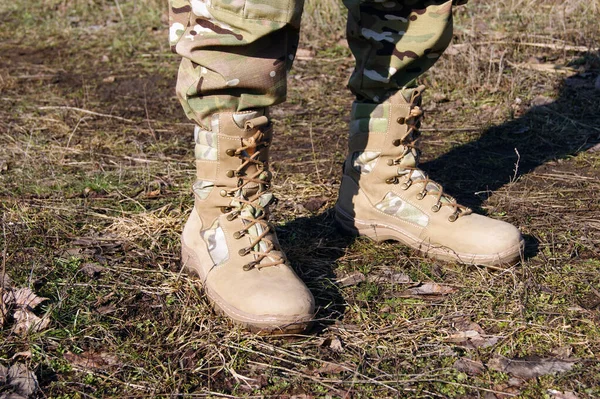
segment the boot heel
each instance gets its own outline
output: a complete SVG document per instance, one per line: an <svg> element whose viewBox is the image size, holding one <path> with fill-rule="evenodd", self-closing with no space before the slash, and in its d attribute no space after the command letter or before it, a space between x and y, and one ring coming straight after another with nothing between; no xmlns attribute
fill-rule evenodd
<svg viewBox="0 0 600 399"><path fill-rule="evenodd" d="M359 231L354 224L354 220L346 215L335 206L334 219L337 226L344 234L352 236L359 236L360 232Z"/></svg>

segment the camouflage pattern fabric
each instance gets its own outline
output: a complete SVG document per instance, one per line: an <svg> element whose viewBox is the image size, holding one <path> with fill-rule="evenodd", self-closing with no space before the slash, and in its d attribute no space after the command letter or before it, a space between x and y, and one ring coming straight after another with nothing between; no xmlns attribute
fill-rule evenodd
<svg viewBox="0 0 600 399"><path fill-rule="evenodd" d="M217 266L221 264L229 259L229 253L225 238L224 232L217 221L209 228L199 233L205 242L214 265Z"/></svg>
<svg viewBox="0 0 600 399"><path fill-rule="evenodd" d="M204 130L199 126L195 126L194 134L195 148L195 158L199 160L204 160L217 161L218 157L217 139L217 135L216 130L210 131Z"/></svg>
<svg viewBox="0 0 600 399"><path fill-rule="evenodd" d="M170 43L172 50L183 57L179 70L176 90L187 116L210 131L210 116L216 112L229 111L242 111L270 106L285 100L287 71L291 66L297 47L303 0L170 0Z"/></svg>
<svg viewBox="0 0 600 399"><path fill-rule="evenodd" d="M349 81L349 87L358 99L380 103L403 87L412 86L414 79L430 68L438 59L450 43L453 31L452 24L452 1L418 0L390 1L366 0L343 0L349 11L347 31L348 42L356 60L356 67Z"/></svg>
<svg viewBox="0 0 600 399"><path fill-rule="evenodd" d="M216 112L231 111L236 112L265 107L283 102L286 96L286 75L292 64L297 47L303 0L170 0L170 43L172 50L183 57L178 73L177 94L188 117L204 128L210 130L210 116ZM347 34L350 47L356 59L356 67L348 85L358 100L379 103L399 89L411 86L414 79L431 67L449 44L452 34L452 5L467 1L411 0L343 0L349 11Z"/></svg>
<svg viewBox="0 0 600 399"><path fill-rule="evenodd" d="M424 227L428 225L429 217L422 211L416 207L405 201L394 193L390 192L389 191L382 201L374 206L379 210L389 215L394 216L405 221L419 225Z"/></svg>
<svg viewBox="0 0 600 399"><path fill-rule="evenodd" d="M359 173L367 174L371 172L374 168L378 158L380 157L381 152L367 151L362 152L356 152L352 154L352 164L355 170Z"/></svg>
<svg viewBox="0 0 600 399"><path fill-rule="evenodd" d="M201 180L197 180L193 185L192 189L193 191L200 200L204 200L207 198L214 187L214 182Z"/></svg>

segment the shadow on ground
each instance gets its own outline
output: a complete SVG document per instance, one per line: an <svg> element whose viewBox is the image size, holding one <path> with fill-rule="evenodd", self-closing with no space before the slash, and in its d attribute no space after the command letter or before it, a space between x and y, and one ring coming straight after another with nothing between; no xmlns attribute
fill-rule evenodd
<svg viewBox="0 0 600 399"><path fill-rule="evenodd" d="M277 228L277 234L292 266L299 276L307 285L315 297L317 307L316 324L314 328L317 332L329 325L342 318L345 312L346 303L336 282L335 268L338 260L345 255L347 249L353 242L355 238L339 232L334 222L333 209L330 209L318 215L298 218Z"/></svg>
<svg viewBox="0 0 600 399"><path fill-rule="evenodd" d="M479 211L482 204L491 193L521 176L531 172L549 161L571 157L590 148L600 141L600 91L593 86L597 75L586 71L566 79L561 86L558 99L546 104L534 106L520 117L497 126L491 127L484 132L479 139L457 147L437 158L422 164L422 168L426 171L460 202ZM554 173L565 173L561 166L561 172Z"/></svg>

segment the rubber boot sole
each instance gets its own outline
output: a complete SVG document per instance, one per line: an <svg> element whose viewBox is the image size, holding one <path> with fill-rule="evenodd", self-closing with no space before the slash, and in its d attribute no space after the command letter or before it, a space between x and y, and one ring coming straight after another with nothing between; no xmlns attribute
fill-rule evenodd
<svg viewBox="0 0 600 399"><path fill-rule="evenodd" d="M457 253L449 248L440 245L432 244L406 233L393 226L378 222L364 221L352 217L335 206L335 219L338 225L347 233L356 236L362 236L367 237L377 242L390 241L396 241L408 246L429 257L446 261L457 262L469 265L479 265L502 270L506 267L513 266L521 261L524 248L524 239L516 246L512 247L501 253L489 255L462 253Z"/></svg>

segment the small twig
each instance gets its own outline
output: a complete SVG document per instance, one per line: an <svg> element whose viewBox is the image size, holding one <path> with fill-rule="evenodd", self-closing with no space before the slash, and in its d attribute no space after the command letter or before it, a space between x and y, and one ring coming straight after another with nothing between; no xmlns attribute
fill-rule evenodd
<svg viewBox="0 0 600 399"><path fill-rule="evenodd" d="M312 130L312 123L309 127L309 135L312 149L313 161L315 165L315 168L317 176L317 180L321 183L324 183L321 179L315 150L313 137Z"/></svg>
<svg viewBox="0 0 600 399"><path fill-rule="evenodd" d="M51 79L56 77L56 75L50 75L39 74L35 75L22 75L14 76L15 79L23 79L21 80L30 79L38 79L42 80L47 79Z"/></svg>
<svg viewBox="0 0 600 399"><path fill-rule="evenodd" d="M4 297L3 293L5 280L6 270L7 245L5 218L3 214L2 220L3 234L3 240L4 242L2 256L2 270L0 274L0 325L4 320L4 314L2 310L4 309Z"/></svg>
<svg viewBox="0 0 600 399"><path fill-rule="evenodd" d="M146 121L149 129L155 142L157 142L157 139L155 131L151 124L151 121L149 117L149 113L147 104L146 85L144 85L144 106L146 117Z"/></svg>
<svg viewBox="0 0 600 399"><path fill-rule="evenodd" d="M119 14L121 19L121 21L125 21L125 19L122 11L118 0L115 0L115 3Z"/></svg>
<svg viewBox="0 0 600 399"><path fill-rule="evenodd" d="M514 148L514 150L517 155L517 160L515 164L513 179L512 178L513 182L516 181L517 176L519 167L520 159L520 153L519 153L517 148Z"/></svg>
<svg viewBox="0 0 600 399"><path fill-rule="evenodd" d="M45 106L41 107L38 107L38 109L43 110L54 110L52 109L61 110L70 110L96 116L110 118L130 123L137 123L137 121L117 116L106 114L96 112L76 107L66 106Z"/></svg>
<svg viewBox="0 0 600 399"><path fill-rule="evenodd" d="M81 117L73 129L68 139L66 146L66 148L68 148L70 147L70 143L74 135L80 124L85 118L86 117Z"/></svg>
<svg viewBox="0 0 600 399"><path fill-rule="evenodd" d="M527 42L511 41L482 41L484 42L464 43L453 45L454 48L460 48L464 47L468 45L474 46L478 46L494 44L515 45L550 49L553 50L562 50L578 52L595 52L600 51L600 47L593 48L591 47L570 45L566 44L538 43Z"/></svg>

